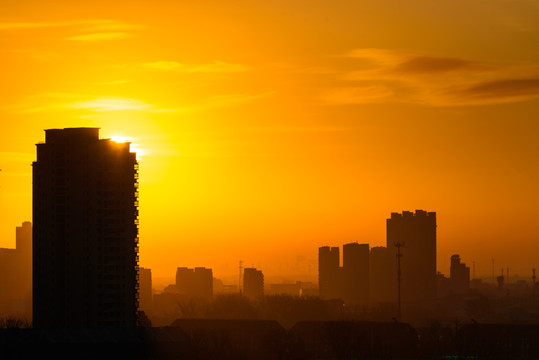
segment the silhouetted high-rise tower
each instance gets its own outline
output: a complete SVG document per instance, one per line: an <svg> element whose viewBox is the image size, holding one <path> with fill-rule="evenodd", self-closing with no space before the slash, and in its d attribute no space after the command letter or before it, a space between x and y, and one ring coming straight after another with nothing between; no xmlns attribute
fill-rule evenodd
<svg viewBox="0 0 539 360"><path fill-rule="evenodd" d="M209 300L213 295L213 273L212 269L201 267L196 267L192 269L185 267L178 267L176 274L176 286L180 295L201 299L205 299Z"/></svg>
<svg viewBox="0 0 539 360"><path fill-rule="evenodd" d="M414 213L405 210L402 214L398 213L392 213L390 219L387 219L387 249L393 249L395 255L397 252L396 244L406 244L401 250L403 256L401 260L402 292L402 301L412 301L430 299L434 298L436 294L436 213L417 210Z"/></svg>
<svg viewBox="0 0 539 360"><path fill-rule="evenodd" d="M369 301L370 284L369 248L369 244L350 243L343 245L343 268L342 273L344 277L343 282L343 291L344 299L347 304L351 304L368 305Z"/></svg>
<svg viewBox="0 0 539 360"><path fill-rule="evenodd" d="M251 298L258 298L264 296L264 277L262 271L255 268L245 268L243 274L243 285L244 295Z"/></svg>
<svg viewBox="0 0 539 360"><path fill-rule="evenodd" d="M392 249L389 249L385 247L372 247L370 253L370 304L396 302L397 286L397 267L396 256Z"/></svg>
<svg viewBox="0 0 539 360"><path fill-rule="evenodd" d="M37 144L37 160L33 164L33 319L35 328L59 327L68 328L89 328L136 327L138 301L138 165L135 153L130 152L130 143L115 143L109 139L99 139L99 128L67 128L46 130L46 142Z"/></svg>
<svg viewBox="0 0 539 360"><path fill-rule="evenodd" d="M450 278L452 290L458 292L464 292L468 290L470 285L470 268L461 262L460 256L457 254L451 256Z"/></svg>
<svg viewBox="0 0 539 360"><path fill-rule="evenodd" d="M16 249L10 249L0 248L0 313L4 316L26 317L27 319L31 319L31 311L32 271L32 223L23 221L22 226L16 228Z"/></svg>
<svg viewBox="0 0 539 360"><path fill-rule="evenodd" d="M319 294L322 299L327 299L338 298L340 294L338 292L337 275L340 269L339 266L340 262L339 247L333 247L325 246L319 248L318 267L319 265Z"/></svg>

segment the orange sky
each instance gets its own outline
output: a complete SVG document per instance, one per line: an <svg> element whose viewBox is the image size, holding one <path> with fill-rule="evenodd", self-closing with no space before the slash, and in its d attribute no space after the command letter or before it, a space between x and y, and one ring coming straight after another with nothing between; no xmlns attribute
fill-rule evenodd
<svg viewBox="0 0 539 360"><path fill-rule="evenodd" d="M438 265L447 274L450 255L457 252L468 265L475 261L477 275L490 275L492 257L497 269L511 267L511 274L530 275L539 254L539 27L539 2L532 0L433 0L329 1L314 0L230 1L49 1L3 0L0 4L0 169L0 247L14 247L15 226L31 218L31 163L35 158L35 143L44 140L44 129L57 127L100 126L102 137L123 136L132 139L141 159L141 265L152 268L155 276L173 278L176 266L213 266L215 277L235 276L239 260L262 269L267 277L295 274L289 280L317 278L317 246L355 242L385 245L385 220L392 212L419 209L438 212Z"/></svg>

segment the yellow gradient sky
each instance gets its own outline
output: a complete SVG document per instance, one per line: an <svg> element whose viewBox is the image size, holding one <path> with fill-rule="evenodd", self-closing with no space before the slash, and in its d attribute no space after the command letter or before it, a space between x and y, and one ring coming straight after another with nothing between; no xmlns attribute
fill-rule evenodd
<svg viewBox="0 0 539 360"><path fill-rule="evenodd" d="M31 218L31 163L35 158L35 143L44 140L44 128L100 126L102 137L123 136L132 140L141 158L141 265L152 268L156 277L173 279L176 266L212 266L217 277L234 279L239 259L262 269L268 278L290 273L289 280L317 278L316 247L356 241L377 246L385 244L385 220L392 212L419 209L438 212L438 268L447 274L450 254L458 253L470 265L475 261L477 275L491 276L491 259L496 258L496 272L509 266L512 275L531 276L531 268L539 265L539 1L534 0L365 0L175 1L52 1L2 0L0 10L0 247L14 247L15 226Z"/></svg>

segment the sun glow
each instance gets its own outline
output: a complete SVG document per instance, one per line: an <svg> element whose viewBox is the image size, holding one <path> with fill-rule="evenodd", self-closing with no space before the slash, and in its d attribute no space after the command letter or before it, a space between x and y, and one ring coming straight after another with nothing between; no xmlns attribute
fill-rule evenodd
<svg viewBox="0 0 539 360"><path fill-rule="evenodd" d="M118 143L123 143L128 142L132 143L133 141L133 140L127 137L123 136L115 135L110 137L111 141Z"/></svg>
<svg viewBox="0 0 539 360"><path fill-rule="evenodd" d="M135 152L137 155L137 160L141 161L146 154L146 152L141 148L140 144L136 143L133 139L125 136L118 135L110 136L110 140L117 143L126 143L126 142L130 143L130 148L131 152Z"/></svg>

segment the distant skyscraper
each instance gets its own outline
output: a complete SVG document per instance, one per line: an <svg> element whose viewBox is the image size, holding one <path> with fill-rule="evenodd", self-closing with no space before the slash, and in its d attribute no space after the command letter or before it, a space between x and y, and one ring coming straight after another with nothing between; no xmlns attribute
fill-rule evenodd
<svg viewBox="0 0 539 360"><path fill-rule="evenodd" d="M330 299L340 297L337 290L339 286L337 282L340 261L339 248L335 247L324 246L319 248L318 264L319 266L319 294L321 299Z"/></svg>
<svg viewBox="0 0 539 360"><path fill-rule="evenodd" d="M369 269L369 244L350 243L343 245L343 268L342 273L344 277L342 290L344 301L348 304L368 305L369 301L369 284L370 280Z"/></svg>
<svg viewBox="0 0 539 360"><path fill-rule="evenodd" d="M176 274L176 286L179 294L185 296L202 299L210 299L213 295L213 273L211 268L195 267L193 270L185 267L178 267Z"/></svg>
<svg viewBox="0 0 539 360"><path fill-rule="evenodd" d="M260 297L264 295L264 277L262 271L255 268L245 268L243 274L243 279L244 295L251 298L256 298Z"/></svg>
<svg viewBox="0 0 539 360"><path fill-rule="evenodd" d="M153 306L152 276L151 269L141 267L139 270L139 276L140 274L139 282L140 286L139 293L140 294L139 301L139 305L140 310L145 311L148 315L151 311Z"/></svg>
<svg viewBox="0 0 539 360"><path fill-rule="evenodd" d="M115 143L109 139L99 139L99 128L46 129L46 142L37 144L37 160L33 164L33 219L34 224L33 249L33 322L35 328L85 328L136 327L138 304L138 166L135 153L130 152L130 143Z"/></svg>
<svg viewBox="0 0 539 360"><path fill-rule="evenodd" d="M387 246L395 255L397 251L395 244L399 243L405 245L401 249L402 256L401 261L401 272L402 276L401 291L402 301L413 301L431 299L436 296L436 213L417 210L413 213L405 210L402 214L398 213L392 213L390 219L387 219Z"/></svg>
<svg viewBox="0 0 539 360"><path fill-rule="evenodd" d="M465 265L467 264L461 263L460 255L451 255L450 278L450 282L452 290L459 292L464 292L468 290L470 286L470 268Z"/></svg>
<svg viewBox="0 0 539 360"><path fill-rule="evenodd" d="M390 248L380 246L371 248L370 255L370 304L396 302L397 300L397 260L396 256Z"/></svg>
<svg viewBox="0 0 539 360"><path fill-rule="evenodd" d="M29 320L31 319L32 287L32 224L29 222L23 222L21 227L16 227L16 245L15 249L8 249L0 248L0 313L4 316L25 317Z"/></svg>

